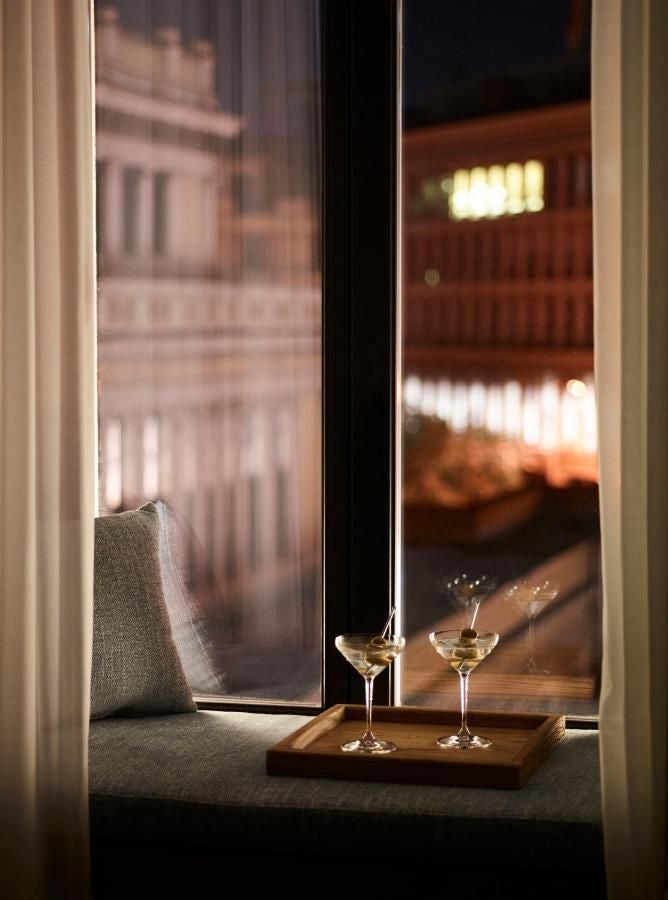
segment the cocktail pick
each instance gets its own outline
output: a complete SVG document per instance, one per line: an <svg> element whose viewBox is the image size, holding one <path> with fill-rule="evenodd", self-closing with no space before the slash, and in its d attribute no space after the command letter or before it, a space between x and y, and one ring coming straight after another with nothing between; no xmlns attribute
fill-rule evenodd
<svg viewBox="0 0 668 900"><path fill-rule="evenodd" d="M386 634L388 631L392 620L394 616L397 608L393 605L389 616L381 633L381 638L385 638Z"/></svg>
<svg viewBox="0 0 668 900"><path fill-rule="evenodd" d="M481 601L476 599L473 613L469 627L470 629L474 629L475 622L480 606Z"/></svg>

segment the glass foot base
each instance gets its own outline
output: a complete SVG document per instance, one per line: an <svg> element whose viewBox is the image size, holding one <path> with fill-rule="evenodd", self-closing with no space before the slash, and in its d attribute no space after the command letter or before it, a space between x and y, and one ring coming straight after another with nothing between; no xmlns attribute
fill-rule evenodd
<svg viewBox="0 0 668 900"><path fill-rule="evenodd" d="M462 750L484 748L491 747L492 741L485 737L472 735L468 737L461 737L458 735L450 736L438 738L436 742L439 747L446 749L458 749Z"/></svg>
<svg viewBox="0 0 668 900"><path fill-rule="evenodd" d="M348 752L356 752L378 754L389 753L397 750L397 746L392 742L377 740L379 739L367 740L358 739L341 745L342 750Z"/></svg>
<svg viewBox="0 0 668 900"><path fill-rule="evenodd" d="M526 665L522 670L522 674L549 675L552 673L549 670L539 667L536 662L532 658Z"/></svg>

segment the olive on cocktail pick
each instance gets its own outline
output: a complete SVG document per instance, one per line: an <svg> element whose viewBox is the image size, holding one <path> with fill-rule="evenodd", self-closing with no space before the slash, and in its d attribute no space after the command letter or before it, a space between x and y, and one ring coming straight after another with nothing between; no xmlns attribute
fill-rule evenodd
<svg viewBox="0 0 668 900"><path fill-rule="evenodd" d="M370 645L374 647L383 648L389 645L390 642L385 639L382 635L376 635L370 640Z"/></svg>
<svg viewBox="0 0 668 900"><path fill-rule="evenodd" d="M460 633L460 640L461 644L469 646L474 645L478 636L478 632L472 628L464 628Z"/></svg>

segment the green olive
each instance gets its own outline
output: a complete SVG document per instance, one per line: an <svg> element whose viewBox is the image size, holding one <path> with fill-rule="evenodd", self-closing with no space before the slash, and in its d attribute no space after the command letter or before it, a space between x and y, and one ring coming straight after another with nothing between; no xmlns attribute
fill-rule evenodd
<svg viewBox="0 0 668 900"><path fill-rule="evenodd" d="M377 635L372 638L370 642L370 646L374 647L383 648L389 645L389 642L380 635Z"/></svg>

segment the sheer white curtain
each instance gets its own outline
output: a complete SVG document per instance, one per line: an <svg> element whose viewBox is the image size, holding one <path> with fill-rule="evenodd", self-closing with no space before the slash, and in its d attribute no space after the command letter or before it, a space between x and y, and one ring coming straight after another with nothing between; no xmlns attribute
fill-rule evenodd
<svg viewBox="0 0 668 900"><path fill-rule="evenodd" d="M82 897L88 893L87 784L87 733L92 615L93 527L96 466L95 413L95 308L92 193L92 123L89 10L87 0L0 0L0 199L0 589L0 896L9 898Z"/></svg>
<svg viewBox="0 0 668 900"><path fill-rule="evenodd" d="M604 649L601 703L601 751L604 825L609 895L614 900L636 900L664 896L666 827L667 612L668 498L666 486L668 401L668 70L666 52L668 40L668 4L663 0L596 0L593 27L593 143L595 190L596 373L599 414L604 592Z"/></svg>

